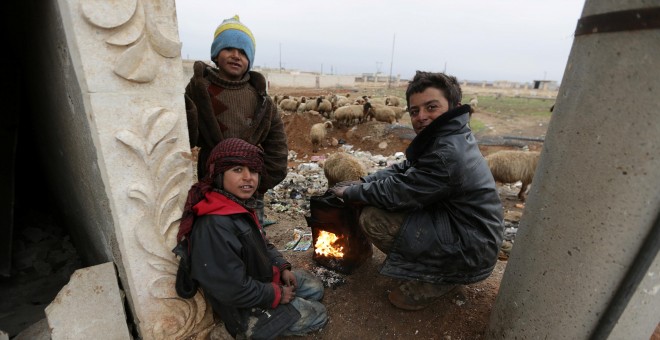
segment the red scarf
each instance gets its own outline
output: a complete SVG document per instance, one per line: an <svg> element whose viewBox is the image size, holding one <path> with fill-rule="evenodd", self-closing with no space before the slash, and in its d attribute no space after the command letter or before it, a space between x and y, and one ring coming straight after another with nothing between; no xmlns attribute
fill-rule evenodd
<svg viewBox="0 0 660 340"><path fill-rule="evenodd" d="M204 198L191 208L196 216L213 215L224 215L222 216L244 213L249 213L258 226L259 224L256 215L253 211L248 211L247 209L236 202L221 194L215 191L209 191L204 194Z"/></svg>
<svg viewBox="0 0 660 340"><path fill-rule="evenodd" d="M248 213L255 222L259 229L259 231L265 242L265 237L261 226L256 215L253 211L249 211L238 203L215 191L212 191L205 193L205 198L191 208L196 216L211 215L220 215L224 216L236 214ZM272 266L273 270L273 279L272 281L275 294L275 298L271 308L274 308L278 305L281 298L281 292L279 288L279 284L281 275L280 270L277 266Z"/></svg>

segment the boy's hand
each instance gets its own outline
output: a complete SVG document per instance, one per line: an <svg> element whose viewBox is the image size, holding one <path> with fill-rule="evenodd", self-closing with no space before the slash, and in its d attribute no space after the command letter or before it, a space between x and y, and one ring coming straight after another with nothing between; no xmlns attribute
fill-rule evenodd
<svg viewBox="0 0 660 340"><path fill-rule="evenodd" d="M293 286L280 286L282 295L281 296L280 300L280 304L287 304L291 302L295 297L295 290Z"/></svg>
<svg viewBox="0 0 660 340"><path fill-rule="evenodd" d="M295 275L289 270L288 269L284 269L281 274L281 280L284 286L290 286L295 290L297 287L297 283Z"/></svg>

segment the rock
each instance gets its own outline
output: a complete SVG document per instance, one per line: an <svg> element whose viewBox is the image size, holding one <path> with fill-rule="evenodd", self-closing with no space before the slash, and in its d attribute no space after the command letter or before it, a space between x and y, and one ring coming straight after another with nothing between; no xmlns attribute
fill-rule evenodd
<svg viewBox="0 0 660 340"><path fill-rule="evenodd" d="M66 339L74 335L76 339L95 338L102 334L104 338L113 339L127 339L131 338L126 321L126 316L122 299L122 293L118 285L117 275L113 262L109 262L77 270L72 276L68 284L63 287L51 304L46 307L45 311L52 339Z"/></svg>
<svg viewBox="0 0 660 340"><path fill-rule="evenodd" d="M331 145L336 147L339 143L339 142L336 138L332 138L331 141Z"/></svg>
<svg viewBox="0 0 660 340"><path fill-rule="evenodd" d="M378 145L378 148L381 149L386 149L388 145L388 143L384 141L382 143L381 141Z"/></svg>

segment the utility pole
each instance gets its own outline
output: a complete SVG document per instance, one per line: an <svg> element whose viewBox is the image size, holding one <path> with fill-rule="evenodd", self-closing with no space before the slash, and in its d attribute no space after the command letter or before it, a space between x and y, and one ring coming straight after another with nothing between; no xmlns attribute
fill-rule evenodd
<svg viewBox="0 0 660 340"><path fill-rule="evenodd" d="M377 83L378 75L380 72L380 68L382 64L382 62L378 61L376 63L376 72L374 76L374 83Z"/></svg>
<svg viewBox="0 0 660 340"><path fill-rule="evenodd" d="M390 70L388 80L388 88L391 88L391 86L392 71L394 54L395 41L395 35L394 33L393 40L391 57Z"/></svg>
<svg viewBox="0 0 660 340"><path fill-rule="evenodd" d="M280 74L282 72L282 68L281 53L281 43L279 43L279 70Z"/></svg>

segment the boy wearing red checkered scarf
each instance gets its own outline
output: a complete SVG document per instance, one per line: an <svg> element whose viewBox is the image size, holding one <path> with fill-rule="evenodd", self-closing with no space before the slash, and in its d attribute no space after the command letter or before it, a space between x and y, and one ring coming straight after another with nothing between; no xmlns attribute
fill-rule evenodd
<svg viewBox="0 0 660 340"><path fill-rule="evenodd" d="M207 169L205 176L189 190L177 238L189 240L190 272L191 278L203 291L214 311L223 321L228 332L234 337L259 339L293 335L301 335L320 329L327 321L327 312L325 306L319 302L324 293L323 282L306 270L291 270L291 265L267 239L254 210L256 202L253 196L258 187L261 173L264 169L263 150L238 138L230 138L222 141L213 149L206 163Z"/></svg>

